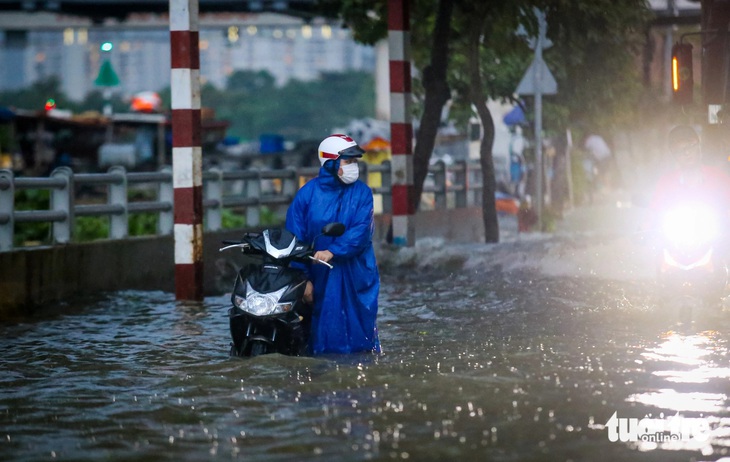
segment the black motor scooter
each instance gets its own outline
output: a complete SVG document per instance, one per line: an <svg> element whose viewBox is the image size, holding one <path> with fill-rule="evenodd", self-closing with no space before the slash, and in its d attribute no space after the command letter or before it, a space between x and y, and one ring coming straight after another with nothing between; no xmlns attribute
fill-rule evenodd
<svg viewBox="0 0 730 462"><path fill-rule="evenodd" d="M228 311L232 341L230 356L251 357L269 353L278 353L286 355L302 355L306 353L311 322L311 306L302 301L306 283L306 275L300 268L289 266L293 262L311 263L316 262L332 267L329 263L314 259L314 243L302 243L288 230L281 228L271 228L258 233L246 233L240 241L223 241L224 246L219 251L238 248L245 254L255 256L255 262L247 264L239 270L231 297L232 306ZM330 223L322 228L322 235L341 236L346 228L340 223Z"/></svg>

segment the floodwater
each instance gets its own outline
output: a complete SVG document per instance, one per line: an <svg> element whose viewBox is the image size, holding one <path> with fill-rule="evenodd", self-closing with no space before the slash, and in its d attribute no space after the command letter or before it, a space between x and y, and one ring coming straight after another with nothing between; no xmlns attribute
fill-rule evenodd
<svg viewBox="0 0 730 462"><path fill-rule="evenodd" d="M136 460L356 461L360 460L475 461L715 461L730 456L730 392L729 316L698 320L696 325L679 330L657 299L652 281L640 269L645 256L635 248L629 235L577 233L488 245L446 246L436 241L419 246L399 261L383 261L379 325L384 354L294 358L272 355L248 359L228 358L227 296L211 297L199 304L176 303L171 294L159 292L124 292L71 302L63 314L0 327L0 460ZM611 417L680 422L681 438L658 441L610 441Z"/></svg>

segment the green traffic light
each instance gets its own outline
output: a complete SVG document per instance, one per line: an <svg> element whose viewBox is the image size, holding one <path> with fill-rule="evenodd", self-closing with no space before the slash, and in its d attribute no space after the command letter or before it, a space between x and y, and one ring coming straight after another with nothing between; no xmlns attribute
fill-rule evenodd
<svg viewBox="0 0 730 462"><path fill-rule="evenodd" d="M103 42L100 47L101 51L106 52L107 52L111 51L113 47L113 43L111 42Z"/></svg>

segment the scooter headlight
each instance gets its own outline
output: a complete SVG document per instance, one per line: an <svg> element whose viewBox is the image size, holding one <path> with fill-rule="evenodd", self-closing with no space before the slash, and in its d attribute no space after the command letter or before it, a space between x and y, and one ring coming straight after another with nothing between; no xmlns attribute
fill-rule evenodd
<svg viewBox="0 0 730 462"><path fill-rule="evenodd" d="M713 240L717 237L719 228L718 221L715 211L709 207L700 205L687 206L687 205L670 211L665 215L663 224L664 232L667 237L674 245L682 247L694 247Z"/></svg>
<svg viewBox="0 0 730 462"><path fill-rule="evenodd" d="M256 291L247 283L246 297L242 297L238 295L234 295L234 302L237 307L246 312L255 316L266 316L285 313L292 309L292 303L279 303L279 300L286 290L286 287L272 293L263 294Z"/></svg>

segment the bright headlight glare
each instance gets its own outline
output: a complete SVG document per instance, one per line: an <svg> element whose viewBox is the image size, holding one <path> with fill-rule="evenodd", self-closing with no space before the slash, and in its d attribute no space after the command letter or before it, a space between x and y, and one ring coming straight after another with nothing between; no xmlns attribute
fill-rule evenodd
<svg viewBox="0 0 730 462"><path fill-rule="evenodd" d="M713 210L705 206L686 206L672 210L665 215L663 223L664 232L668 239L678 246L695 246L707 242L716 238L718 231L718 227L717 218Z"/></svg>

